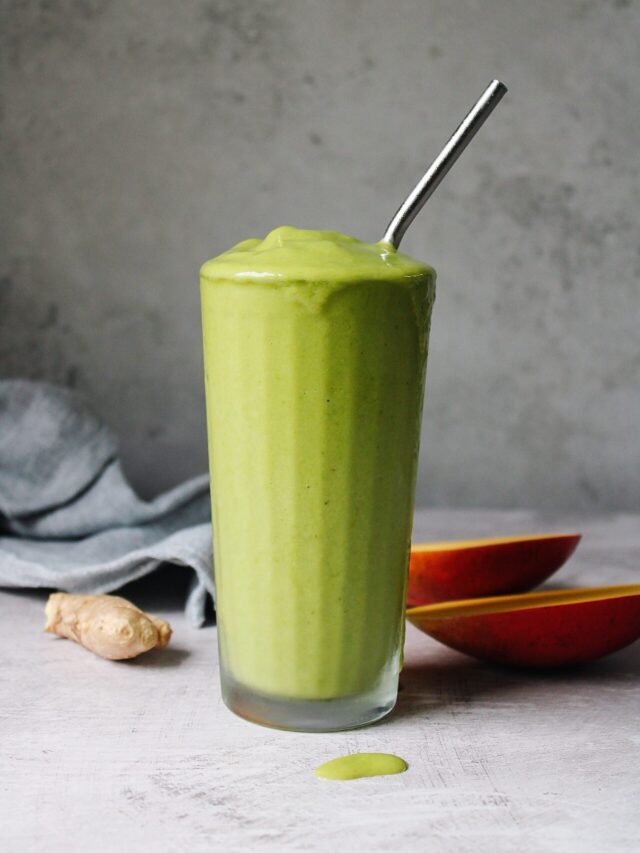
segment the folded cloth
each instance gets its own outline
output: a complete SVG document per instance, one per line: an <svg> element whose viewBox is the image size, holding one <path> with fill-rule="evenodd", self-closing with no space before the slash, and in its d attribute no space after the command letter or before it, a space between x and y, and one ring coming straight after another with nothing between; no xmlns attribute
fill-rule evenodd
<svg viewBox="0 0 640 853"><path fill-rule="evenodd" d="M0 586L17 588L50 587L71 592L100 593L112 591L155 570L163 562L189 567L195 571L186 602L186 614L192 625L203 625L207 595L213 595L209 491L207 474L196 477L148 502L139 498L126 481L118 457L117 442L112 432L90 412L77 393L45 383L20 380L1 380L0 385Z"/></svg>

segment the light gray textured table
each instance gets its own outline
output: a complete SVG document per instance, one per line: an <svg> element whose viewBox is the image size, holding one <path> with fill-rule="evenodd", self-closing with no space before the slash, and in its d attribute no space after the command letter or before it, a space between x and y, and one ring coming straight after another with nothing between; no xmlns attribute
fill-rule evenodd
<svg viewBox="0 0 640 853"><path fill-rule="evenodd" d="M515 851L638 851L640 847L640 643L607 659L563 673L544 675L493 668L447 650L410 628L399 704L393 715L379 725L354 732L323 735L286 734L250 725L226 711L218 693L215 629L189 630L181 616L175 585L170 599L166 571L153 585L138 584L128 593L144 606L154 606L172 621L175 631L171 648L127 664L104 662L71 643L41 633L43 593L0 593L0 849L8 853L74 851L297 851ZM415 540L565 529L584 531L584 541L555 583L568 585L640 581L640 516L551 519L527 513L431 511L417 514ZM312 768L331 757L358 750L395 752L409 760L410 770L401 776L336 783L316 780Z"/></svg>

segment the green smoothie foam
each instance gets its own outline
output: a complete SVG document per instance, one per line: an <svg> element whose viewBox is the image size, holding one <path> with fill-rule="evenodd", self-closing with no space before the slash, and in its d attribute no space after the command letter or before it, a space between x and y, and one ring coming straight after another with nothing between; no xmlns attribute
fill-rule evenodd
<svg viewBox="0 0 640 853"><path fill-rule="evenodd" d="M404 603L430 314L434 296L434 271L385 244L367 244L339 233L282 227L260 240L247 240L202 266L201 279L209 448L211 462L217 616L223 677L262 695L295 700L329 700L372 691L385 679L397 680L404 625Z"/></svg>

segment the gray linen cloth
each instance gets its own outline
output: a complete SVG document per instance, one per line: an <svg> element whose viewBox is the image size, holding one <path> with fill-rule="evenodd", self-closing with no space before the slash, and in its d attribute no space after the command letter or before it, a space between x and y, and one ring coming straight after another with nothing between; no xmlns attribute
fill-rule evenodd
<svg viewBox="0 0 640 853"><path fill-rule="evenodd" d="M148 574L165 562L192 568L195 572L186 603L186 615L193 626L203 625L207 596L213 593L209 491L207 474L194 478L148 502L139 498L126 481L119 462L117 442L112 432L91 413L80 397L72 391L44 383L21 380L1 380L0 385L0 586L17 588L50 587L70 592L107 593Z"/></svg>

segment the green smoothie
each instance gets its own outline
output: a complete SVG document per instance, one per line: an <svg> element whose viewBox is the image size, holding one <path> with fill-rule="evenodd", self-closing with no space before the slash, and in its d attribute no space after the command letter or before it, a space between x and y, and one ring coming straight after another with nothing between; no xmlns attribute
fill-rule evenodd
<svg viewBox="0 0 640 853"><path fill-rule="evenodd" d="M203 265L201 272L205 373L213 513L216 601L223 694L234 711L259 721L291 728L341 728L383 715L395 702L404 628L404 605L430 316L434 297L435 271L384 244L367 244L339 233L280 227L261 240L247 240ZM320 716L305 724L309 703L323 703ZM336 726L331 725L331 702L342 703ZM359 706L350 723L349 702ZM288 703L296 709L288 718L284 711ZM261 710L250 710L255 697Z"/></svg>

